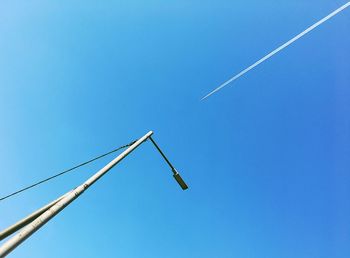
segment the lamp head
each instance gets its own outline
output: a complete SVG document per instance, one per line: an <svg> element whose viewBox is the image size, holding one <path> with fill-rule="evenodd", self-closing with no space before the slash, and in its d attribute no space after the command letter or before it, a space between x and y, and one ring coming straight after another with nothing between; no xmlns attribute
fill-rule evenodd
<svg viewBox="0 0 350 258"><path fill-rule="evenodd" d="M175 179L182 189L184 190L188 189L188 186L187 185L182 178L176 169L173 169L174 175L173 175Z"/></svg>

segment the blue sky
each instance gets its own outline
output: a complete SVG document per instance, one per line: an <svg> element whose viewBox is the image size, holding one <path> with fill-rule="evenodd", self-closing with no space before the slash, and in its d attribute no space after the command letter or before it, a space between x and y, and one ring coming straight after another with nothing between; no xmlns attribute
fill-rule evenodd
<svg viewBox="0 0 350 258"><path fill-rule="evenodd" d="M218 1L73 1L2 1L0 5L0 158L1 166L0 195L5 194L137 138L151 130L155 132L154 137L189 184L190 189L184 192L176 185L167 166L148 142L115 168L75 202L13 252L12 257L133 257L270 258L350 257L350 174L350 87L350 33L350 9L346 10L279 54L206 101L200 103L199 99L221 83L345 3L345 1ZM0 227L4 228L82 182L113 157L109 157L92 165L21 195L0 203Z"/></svg>

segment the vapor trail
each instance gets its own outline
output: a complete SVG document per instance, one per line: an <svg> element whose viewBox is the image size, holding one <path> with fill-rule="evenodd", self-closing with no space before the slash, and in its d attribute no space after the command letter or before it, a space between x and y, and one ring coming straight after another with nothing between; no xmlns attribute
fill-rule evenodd
<svg viewBox="0 0 350 258"><path fill-rule="evenodd" d="M277 53L290 45L317 27L325 22L345 9L350 6L350 1L345 4L330 14L319 21L302 32L290 40L271 52L253 64L236 75L225 82L205 96L200 100L203 100L207 98L213 94L229 84L257 66L271 57Z"/></svg>

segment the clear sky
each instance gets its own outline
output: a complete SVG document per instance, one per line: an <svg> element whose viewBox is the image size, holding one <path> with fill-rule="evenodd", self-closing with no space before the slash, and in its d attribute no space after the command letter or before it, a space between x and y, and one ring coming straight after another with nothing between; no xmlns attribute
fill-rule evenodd
<svg viewBox="0 0 350 258"><path fill-rule="evenodd" d="M149 143L143 145L44 227L13 252L12 257L60 258L64 257L187 258L350 258L350 72L350 9L343 12L268 61L202 103L200 98L226 80L345 3L339 0L281 1L220 1L11 1L0 2L0 196L5 195L19 188L140 137L150 130L155 132L154 137L189 184L190 190L183 192L175 183L167 166ZM113 157L109 157L52 182L0 203L0 228L4 228L81 183Z"/></svg>

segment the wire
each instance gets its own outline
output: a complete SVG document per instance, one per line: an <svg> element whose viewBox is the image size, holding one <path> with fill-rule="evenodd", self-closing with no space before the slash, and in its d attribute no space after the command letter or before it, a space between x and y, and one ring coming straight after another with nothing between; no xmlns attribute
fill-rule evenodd
<svg viewBox="0 0 350 258"><path fill-rule="evenodd" d="M126 145L121 146L108 152L103 154L84 162L77 165L47 178L32 184L28 186L18 190L12 193L0 198L0 201L2 201L8 198L18 194L36 186L37 186L53 179L57 177L61 176L78 168L88 164L102 158L115 152L122 149L130 146L136 142L137 141L134 141Z"/></svg>

